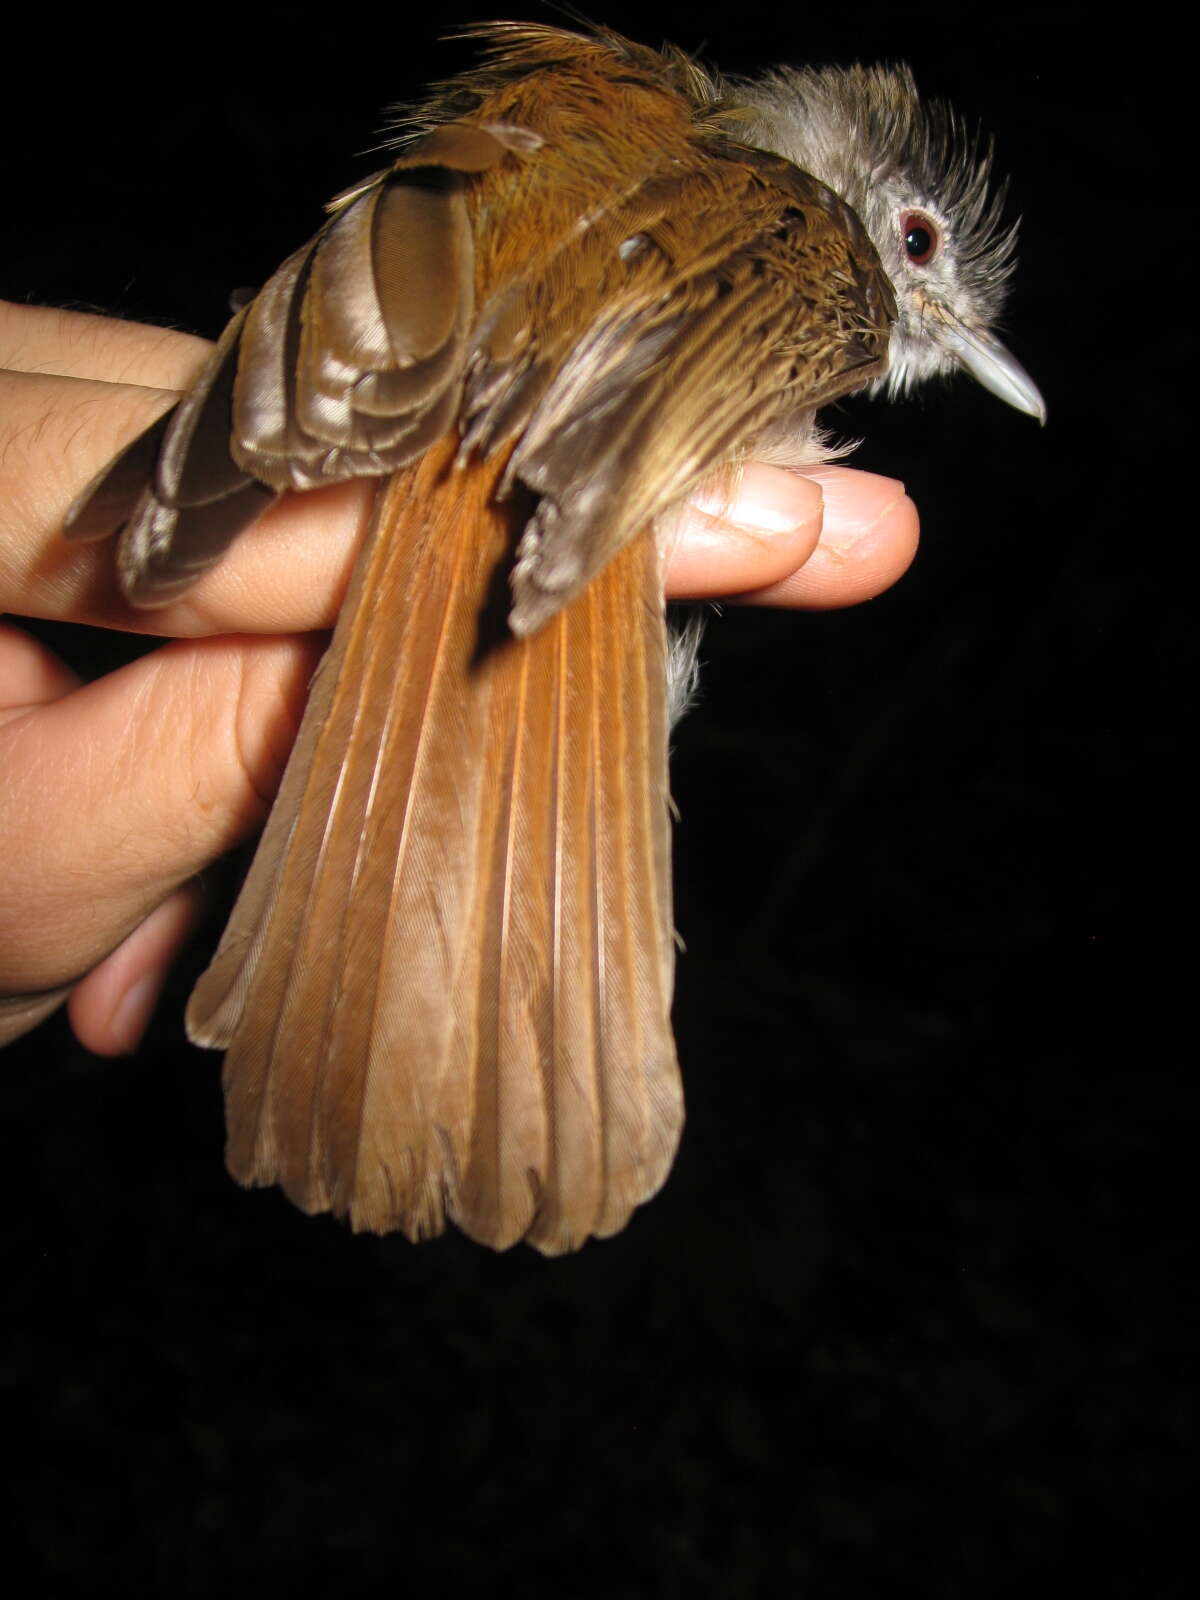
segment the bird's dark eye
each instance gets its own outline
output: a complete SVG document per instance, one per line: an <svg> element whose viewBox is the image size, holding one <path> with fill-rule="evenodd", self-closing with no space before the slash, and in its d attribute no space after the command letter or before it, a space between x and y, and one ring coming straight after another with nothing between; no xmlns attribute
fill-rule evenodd
<svg viewBox="0 0 1200 1600"><path fill-rule="evenodd" d="M925 213L918 211L906 211L901 216L900 229L906 255L911 263L917 266L926 266L937 253L941 240L937 224Z"/></svg>

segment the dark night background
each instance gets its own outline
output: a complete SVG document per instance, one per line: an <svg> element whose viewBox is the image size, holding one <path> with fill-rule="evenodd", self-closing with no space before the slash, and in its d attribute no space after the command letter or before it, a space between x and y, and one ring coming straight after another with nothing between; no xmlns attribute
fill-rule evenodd
<svg viewBox="0 0 1200 1600"><path fill-rule="evenodd" d="M1161 502L1179 458L1194 239L1163 178L1171 92L1127 38L1105 41L1083 6L1020 7L973 21L949 3L785 11L750 0L734 13L677 5L604 7L598 18L653 43L667 36L733 71L777 60L910 59L922 84L992 130L1024 231L1006 336L1048 398L1044 432L963 380L904 408L847 405L842 427L867 439L857 463L904 477L923 514L922 555L900 587L858 611L811 616L730 611L709 629L704 701L678 734L677 921L686 940L675 1009L691 1115L673 1177L621 1237L552 1263L523 1248L498 1259L456 1236L416 1249L299 1215L275 1192L241 1193L223 1173L218 1060L183 1043L181 1005L220 927L209 926L135 1058L106 1063L80 1051L60 1016L6 1054L3 1400L14 1565L31 1562L39 1593L208 1593L270 1583L299 1593L468 1592L950 1597L1009 1594L1059 1572L1107 1597L1190 1593L1164 1552L1184 1513L1193 1312L1186 1290L1183 996L1193 987L1181 683L1193 665L1190 589L1179 576L1195 513ZM7 23L4 297L93 306L215 335L233 286L260 282L314 226L325 199L380 163L369 152L384 108L468 59L436 35L493 7L446 6L417 28L378 8L332 8L320 24L275 6L163 13L158 35L114 31L114 21ZM108 662L98 640L71 635L63 649Z"/></svg>

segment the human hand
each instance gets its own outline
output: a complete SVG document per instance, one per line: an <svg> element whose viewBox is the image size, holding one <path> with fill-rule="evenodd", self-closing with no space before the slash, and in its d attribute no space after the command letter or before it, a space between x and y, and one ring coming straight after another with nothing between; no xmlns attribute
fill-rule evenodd
<svg viewBox="0 0 1200 1600"><path fill-rule="evenodd" d="M0 1043L25 1031L69 994L70 1021L81 1043L100 1054L119 1054L137 1046L172 960L199 912L198 872L263 822L302 713L308 682L337 612L369 513L371 486L361 482L283 499L185 598L157 612L137 612L125 604L116 585L111 544L69 545L61 535L66 508L96 473L192 383L211 346L190 336L103 317L0 304L0 612L173 636L174 642L85 686L50 651L19 629L0 623ZM898 482L836 466L801 475L751 463L728 504L700 501L681 521L666 577L671 598L727 597L754 604L816 609L848 605L877 594L904 573L916 549L917 513ZM4 996L43 996L19 1006Z"/></svg>

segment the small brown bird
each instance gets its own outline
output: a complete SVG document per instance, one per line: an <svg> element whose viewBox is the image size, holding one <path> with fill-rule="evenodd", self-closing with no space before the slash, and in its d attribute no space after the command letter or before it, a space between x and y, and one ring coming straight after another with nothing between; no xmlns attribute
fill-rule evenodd
<svg viewBox="0 0 1200 1600"><path fill-rule="evenodd" d="M669 652L659 563L665 514L702 478L755 452L800 465L821 458L816 408L872 381L895 389L961 365L1007 400L1040 416L1037 390L991 333L1012 256L981 159L948 112L922 109L906 70L779 72L756 84L724 85L677 51L652 52L614 35L502 23L483 30L484 64L439 89L406 126L393 165L332 201L328 222L231 321L198 387L107 471L72 516L72 537L98 538L123 525L118 561L124 592L136 606L163 605L193 583L278 494L365 475L381 479L373 523L258 852L221 944L187 1008L191 1038L224 1051L230 1170L244 1184L278 1183L306 1211L334 1210L357 1228L430 1236L449 1218L473 1238L502 1249L522 1239L551 1254L617 1231L666 1178L684 1112L670 1017L673 973L667 762Z"/></svg>

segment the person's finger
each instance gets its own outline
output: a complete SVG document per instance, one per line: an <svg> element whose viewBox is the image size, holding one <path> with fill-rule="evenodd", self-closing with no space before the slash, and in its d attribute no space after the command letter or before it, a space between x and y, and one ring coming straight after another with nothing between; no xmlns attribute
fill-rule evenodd
<svg viewBox="0 0 1200 1600"><path fill-rule="evenodd" d="M683 599L729 597L735 603L801 608L833 608L869 598L897 580L910 565L916 550L918 523L916 509L899 481L838 466L805 469L802 473L751 462L727 489L695 497L679 518L666 573L668 597Z"/></svg>
<svg viewBox="0 0 1200 1600"><path fill-rule="evenodd" d="M0 611L188 638L237 631L292 632L328 626L335 616L370 503L370 485L351 484L288 499L236 544L229 558L183 602L157 612L136 612L120 597L115 579L112 543L70 544L63 537L63 522L72 502L110 461L189 387L213 348L203 339L119 320L0 302L0 374Z"/></svg>
<svg viewBox="0 0 1200 1600"><path fill-rule="evenodd" d="M80 681L67 665L39 641L20 629L7 625L0 621L0 724L39 706L58 700L78 687Z"/></svg>
<svg viewBox="0 0 1200 1600"><path fill-rule="evenodd" d="M799 609L828 609L849 606L875 597L901 578L916 556L919 538L919 519L916 507L898 480L837 466L806 469L806 475L823 490L824 521L820 539L808 560L784 578L734 596L731 603Z"/></svg>
<svg viewBox="0 0 1200 1600"><path fill-rule="evenodd" d="M79 679L56 655L27 633L0 622L0 730L7 721L26 715L69 694L78 687ZM69 985L33 993L7 994L0 990L0 1047L34 1028L62 1004L69 995ZM3 823L13 785L0 768L0 838L4 837Z"/></svg>
<svg viewBox="0 0 1200 1600"><path fill-rule="evenodd" d="M713 598L780 583L811 556L822 531L823 500L820 488L807 477L752 461L727 480L702 487L679 512L671 531L665 575L668 597L675 599Z"/></svg>
<svg viewBox="0 0 1200 1600"><path fill-rule="evenodd" d="M815 609L845 606L873 596L903 575L915 555L919 525L916 509L899 481L838 466L793 471L750 461L727 489L703 488L677 517L664 576L668 599L735 597L738 603ZM155 626L190 637L236 625L247 630L331 627L348 581L351 563L370 516L372 488L368 481L287 497L236 544L225 561L180 602L159 614Z"/></svg>
<svg viewBox="0 0 1200 1600"><path fill-rule="evenodd" d="M63 520L74 499L119 451L168 408L195 380L212 350L207 341L176 332L106 317L0 302L0 611L128 627L141 625L116 592L111 545L72 547L63 538Z"/></svg>
<svg viewBox="0 0 1200 1600"><path fill-rule="evenodd" d="M0 830L5 840L5 891L0 904L0 994L32 993L76 980L110 953L159 903L263 820L299 721L307 686L323 642L319 636L276 638L238 637L169 645L105 678L0 723Z"/></svg>
<svg viewBox="0 0 1200 1600"><path fill-rule="evenodd" d="M176 398L166 384L190 384L210 347L193 337L97 317L0 304L0 354L21 369L0 374L0 609L191 638L229 631L301 631L331 624L369 514L371 484L363 482L286 498L233 547L228 557L181 601L160 611L140 614L127 606L116 591L110 542L71 546L61 536L63 517L74 499L115 454ZM681 518L666 579L672 598L735 595L749 603L810 607L848 604L878 592L902 573L915 550L916 518L899 485L839 467L817 469L804 476L752 462L741 473L730 498L704 491ZM826 490L824 533L813 482ZM99 373L122 381L98 382Z"/></svg>
<svg viewBox="0 0 1200 1600"><path fill-rule="evenodd" d="M0 300L0 368L35 374L52 375L171 390L186 390L194 381L213 349L210 341L174 330L83 312L16 304Z"/></svg>
<svg viewBox="0 0 1200 1600"><path fill-rule="evenodd" d="M194 881L181 887L153 910L128 937L77 984L68 1001L68 1013L73 1031L81 1044L98 1055L111 1056L131 1053L141 1040L173 963L200 915L204 899L200 886Z"/></svg>
<svg viewBox="0 0 1200 1600"><path fill-rule="evenodd" d="M330 626L334 620L370 510L372 485L363 481L286 497L237 542L225 560L178 603L153 611L136 611L119 595L112 540L75 544L63 537L63 522L76 496L128 444L177 399L175 392L24 372L0 371L0 611L178 637L200 637L229 632L294 632Z"/></svg>
<svg viewBox="0 0 1200 1600"><path fill-rule="evenodd" d="M175 393L146 387L6 370L0 371L0 612L129 626L131 613L117 592L111 541L81 546L68 544L63 535L64 519L74 499L114 456L177 400Z"/></svg>

